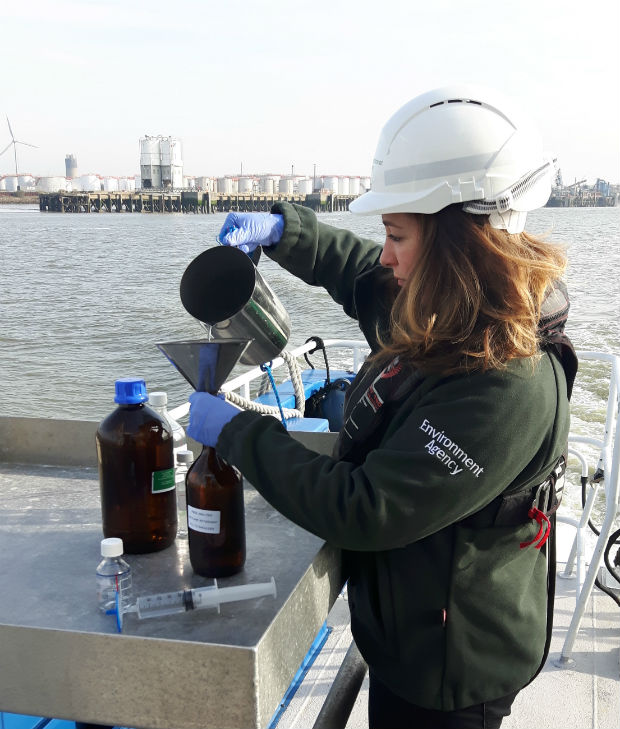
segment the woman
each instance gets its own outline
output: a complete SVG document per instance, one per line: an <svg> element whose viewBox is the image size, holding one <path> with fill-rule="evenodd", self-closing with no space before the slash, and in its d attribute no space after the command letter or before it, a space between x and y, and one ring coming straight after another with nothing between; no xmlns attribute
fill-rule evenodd
<svg viewBox="0 0 620 729"><path fill-rule="evenodd" d="M547 565L548 505L552 498L553 473L566 447L569 423L567 381L561 362L538 325L563 309L562 289L557 284L566 263L560 250L523 232L526 213L547 201L553 166L544 157L536 135L517 114L483 90L441 88L410 101L387 122L374 159L371 190L350 205L353 213L381 214L387 237L383 246L320 223L309 209L281 203L268 215L228 215L219 240L250 252L261 244L267 255L308 284L323 286L357 321L372 350L348 394L344 423L333 457L316 454L290 438L278 419L240 411L218 398L200 392L191 396L189 435L218 449L281 514L344 550L353 636L370 670L369 727L499 727L518 691L534 677L545 657L548 622Z"/></svg>

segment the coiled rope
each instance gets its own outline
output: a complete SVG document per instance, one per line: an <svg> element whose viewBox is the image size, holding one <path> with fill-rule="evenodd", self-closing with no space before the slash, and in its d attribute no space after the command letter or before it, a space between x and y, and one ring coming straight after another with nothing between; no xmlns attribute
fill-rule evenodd
<svg viewBox="0 0 620 729"><path fill-rule="evenodd" d="M294 388L296 408L294 409L266 405L249 400L234 392L225 392L226 400L235 405L244 409L264 414L279 415L284 419L296 418L303 417L305 408L305 397L302 379L301 378L301 369L295 357L288 352L283 351L279 354L284 360L288 367L291 380ZM275 383L272 383L277 402L279 403L279 398L275 387Z"/></svg>

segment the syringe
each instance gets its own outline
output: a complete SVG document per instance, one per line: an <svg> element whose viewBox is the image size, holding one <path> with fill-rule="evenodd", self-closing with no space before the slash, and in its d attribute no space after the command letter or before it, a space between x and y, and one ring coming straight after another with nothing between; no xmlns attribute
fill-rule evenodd
<svg viewBox="0 0 620 729"><path fill-rule="evenodd" d="M215 579L213 585L205 587L182 590L139 597L133 605L122 605L117 596L115 613L117 618L117 626L120 633L122 629L124 613L135 613L139 619L158 617L195 610L215 607L220 613L220 605L223 603L254 599L265 596L276 597L276 589L275 580L272 576L270 583L253 583L219 588Z"/></svg>

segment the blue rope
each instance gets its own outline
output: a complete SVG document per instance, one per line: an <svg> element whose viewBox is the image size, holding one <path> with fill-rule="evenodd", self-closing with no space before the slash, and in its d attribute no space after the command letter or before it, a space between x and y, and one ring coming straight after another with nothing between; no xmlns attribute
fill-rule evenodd
<svg viewBox="0 0 620 729"><path fill-rule="evenodd" d="M283 411L278 391L272 374L271 369L272 362L271 362L260 365L261 371L266 372L269 378L276 400L280 413L282 422L285 428L287 428L286 420Z"/></svg>

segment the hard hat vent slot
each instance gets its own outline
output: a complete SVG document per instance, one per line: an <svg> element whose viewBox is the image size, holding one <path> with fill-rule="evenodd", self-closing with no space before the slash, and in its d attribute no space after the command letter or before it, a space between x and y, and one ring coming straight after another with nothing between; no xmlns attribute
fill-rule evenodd
<svg viewBox="0 0 620 729"><path fill-rule="evenodd" d="M466 103L478 105L483 106L482 102L476 100L470 99L450 99L446 101L435 102L428 107L432 108L449 103L447 104L458 103Z"/></svg>

